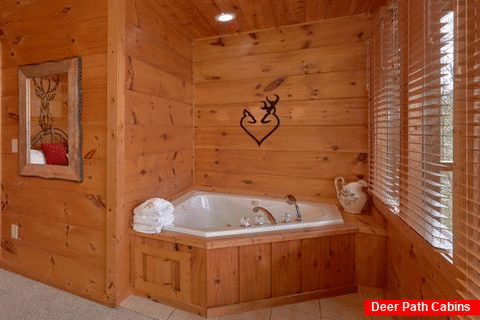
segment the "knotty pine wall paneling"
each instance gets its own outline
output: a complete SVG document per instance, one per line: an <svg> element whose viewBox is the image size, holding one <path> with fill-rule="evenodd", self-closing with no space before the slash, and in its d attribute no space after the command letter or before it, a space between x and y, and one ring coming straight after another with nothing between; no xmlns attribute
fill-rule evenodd
<svg viewBox="0 0 480 320"><path fill-rule="evenodd" d="M386 219L386 228L387 232L386 245L386 258L385 297L389 299L462 299L457 290L460 286L457 279L461 278L460 272L449 260L447 255L442 255L439 250L436 250L420 236L410 227L398 217L389 212L388 208L378 200L375 201L374 213L379 213L384 215Z"/></svg>
<svg viewBox="0 0 480 320"><path fill-rule="evenodd" d="M82 296L105 303L110 303L106 290L105 232L106 200L106 138L107 64L107 1L89 0L59 1L0 2L0 39L3 48L1 58L2 87L1 102L1 164L2 210L1 255L0 266ZM82 56L82 80L83 102L82 123L83 129L84 181L80 183L62 180L51 180L32 177L22 177L18 175L18 154L11 151L11 138L18 138L18 81L17 72L20 65L63 59L76 56ZM20 226L20 240L10 239L10 226L13 222Z"/></svg>
<svg viewBox="0 0 480 320"><path fill-rule="evenodd" d="M126 196L127 210L132 208L140 202L153 196L161 196L168 197L192 186L193 157L192 46L192 39L185 36L174 27L163 22L161 7L155 0L127 0L126 47L126 66L127 70L126 89Z"/></svg>
<svg viewBox="0 0 480 320"><path fill-rule="evenodd" d="M192 39L185 35L172 24L166 23L165 15L167 14L159 1L149 0L126 0L126 15L125 56L126 72L125 97L125 153L124 196L125 208L122 225L129 231L134 208L149 198L157 197L169 199L193 186L193 124ZM129 243L124 244L129 247L122 248L122 252L130 252ZM128 266L130 257L125 257Z"/></svg>
<svg viewBox="0 0 480 320"><path fill-rule="evenodd" d="M246 193L273 196L283 196L290 193L302 199L317 200L335 199L333 180L336 176L343 176L348 180L366 176L367 124L366 57L364 37L370 26L370 20L365 14L294 26L228 36L195 40L194 47L195 152L195 186L209 190ZM281 98L276 107L276 113L280 119L280 126L260 146L244 132L240 125L243 109L247 109L259 119L263 114L260 108L265 98L274 99L275 93Z"/></svg>
<svg viewBox="0 0 480 320"><path fill-rule="evenodd" d="M107 124L106 147L107 178L106 185L106 252L105 256L106 264L106 292L112 306L117 306L130 292L130 271L129 264L130 254L129 250L130 238L129 225L124 217L126 215L124 198L125 182L124 184L125 162L124 156L125 150L125 68L126 0L108 0L108 13L107 82Z"/></svg>
<svg viewBox="0 0 480 320"><path fill-rule="evenodd" d="M3 74L2 70L3 58L2 60L3 54L3 43L4 42L0 41L0 110L3 110L3 87L2 74ZM4 193L2 187L1 189L2 175L2 158L0 154L0 208L3 208L5 202L4 199ZM1 249L2 228L1 229L2 223L2 215L0 210L0 247ZM2 117L0 112L0 129L1 131L2 123ZM0 262L2 258L2 251L0 248ZM3 135L0 130L0 142ZM1 150L0 153L1 155Z"/></svg>

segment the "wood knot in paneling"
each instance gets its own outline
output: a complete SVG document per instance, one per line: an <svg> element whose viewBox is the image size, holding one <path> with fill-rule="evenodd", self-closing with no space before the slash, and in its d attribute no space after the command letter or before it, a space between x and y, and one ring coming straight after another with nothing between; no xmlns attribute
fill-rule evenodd
<svg viewBox="0 0 480 320"><path fill-rule="evenodd" d="M100 208L106 208L106 206L104 202L101 197L102 196L91 194L87 194L88 199L96 206Z"/></svg>
<svg viewBox="0 0 480 320"><path fill-rule="evenodd" d="M3 240L2 239L1 244L2 249L12 254L16 254L16 249L13 243L14 242L12 242L8 240Z"/></svg>
<svg viewBox="0 0 480 320"><path fill-rule="evenodd" d="M367 153L359 153L356 160L360 162L366 162L368 157Z"/></svg>
<svg viewBox="0 0 480 320"><path fill-rule="evenodd" d="M10 118L16 121L19 121L19 116L18 114L13 112L9 112L8 114L9 118Z"/></svg>
<svg viewBox="0 0 480 320"><path fill-rule="evenodd" d="M411 245L409 250L409 254L411 258L416 258L416 255L414 251L414 247L415 246Z"/></svg>
<svg viewBox="0 0 480 320"><path fill-rule="evenodd" d="M261 72L266 73L270 72L272 70L272 66L270 65L262 64L260 67Z"/></svg>
<svg viewBox="0 0 480 320"><path fill-rule="evenodd" d="M23 36L22 35L18 35L18 37L17 35L12 43L16 45L20 43L23 39Z"/></svg>
<svg viewBox="0 0 480 320"><path fill-rule="evenodd" d="M135 125L137 124L137 117L135 112L132 112L132 124Z"/></svg>
<svg viewBox="0 0 480 320"><path fill-rule="evenodd" d="M131 56L128 56L126 63L126 87L130 90L134 89L133 88L134 79L135 75L133 66L133 62Z"/></svg>
<svg viewBox="0 0 480 320"><path fill-rule="evenodd" d="M95 253L97 253L97 250L95 246L90 242L89 245L90 250Z"/></svg>
<svg viewBox="0 0 480 320"><path fill-rule="evenodd" d="M280 77L276 79L270 83L264 88L264 92L267 92L272 91L278 88L287 78L285 75L284 77Z"/></svg>
<svg viewBox="0 0 480 320"><path fill-rule="evenodd" d="M300 27L304 30L304 33L308 36L313 35L314 32L312 31L311 26L307 25L304 25Z"/></svg>
<svg viewBox="0 0 480 320"><path fill-rule="evenodd" d="M218 46L225 47L225 45L222 38L218 38L218 40L214 42L211 43L212 46Z"/></svg>
<svg viewBox="0 0 480 320"><path fill-rule="evenodd" d="M92 159L95 154L97 150L95 149L93 149L89 151L85 154L84 159Z"/></svg>
<svg viewBox="0 0 480 320"><path fill-rule="evenodd" d="M212 75L206 75L203 77L207 80L221 80L222 78L220 76Z"/></svg>

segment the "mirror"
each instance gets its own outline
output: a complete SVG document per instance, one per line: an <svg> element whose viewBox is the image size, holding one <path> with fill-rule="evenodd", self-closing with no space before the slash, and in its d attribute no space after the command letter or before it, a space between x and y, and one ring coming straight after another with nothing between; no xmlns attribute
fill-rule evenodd
<svg viewBox="0 0 480 320"><path fill-rule="evenodd" d="M19 165L20 175L56 179L64 179L76 181L82 181L83 175L82 171L81 138L81 59L78 57L60 61L51 61L39 64L20 66L18 74L19 80Z"/></svg>

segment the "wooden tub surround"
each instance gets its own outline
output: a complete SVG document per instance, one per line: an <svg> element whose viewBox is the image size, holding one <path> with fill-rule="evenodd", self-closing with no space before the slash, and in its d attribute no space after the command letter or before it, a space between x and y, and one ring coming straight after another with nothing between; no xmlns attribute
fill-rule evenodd
<svg viewBox="0 0 480 320"><path fill-rule="evenodd" d="M354 217L346 217L347 223L316 228L248 235L205 238L171 232L164 232L152 235L139 233L132 231L132 282L134 293L203 316L211 317L286 304L356 292L358 284L381 287L383 282L367 274L380 271L383 280L384 251L373 252L379 248L385 248L383 227L366 227ZM369 263L368 267L355 268L358 263ZM355 245L359 240L363 248ZM373 256L379 263L370 261ZM373 221L372 217L367 217L367 221Z"/></svg>

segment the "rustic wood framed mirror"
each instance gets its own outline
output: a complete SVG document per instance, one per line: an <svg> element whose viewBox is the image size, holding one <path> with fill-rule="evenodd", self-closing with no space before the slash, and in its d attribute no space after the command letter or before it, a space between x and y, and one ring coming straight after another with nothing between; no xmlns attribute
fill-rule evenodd
<svg viewBox="0 0 480 320"><path fill-rule="evenodd" d="M82 137L81 114L82 103L81 80L81 59L77 57L59 61L53 61L32 65L20 66L18 73L19 81L19 174L25 176L35 176L52 179L63 179L77 181L82 181L83 177L82 166Z"/></svg>

